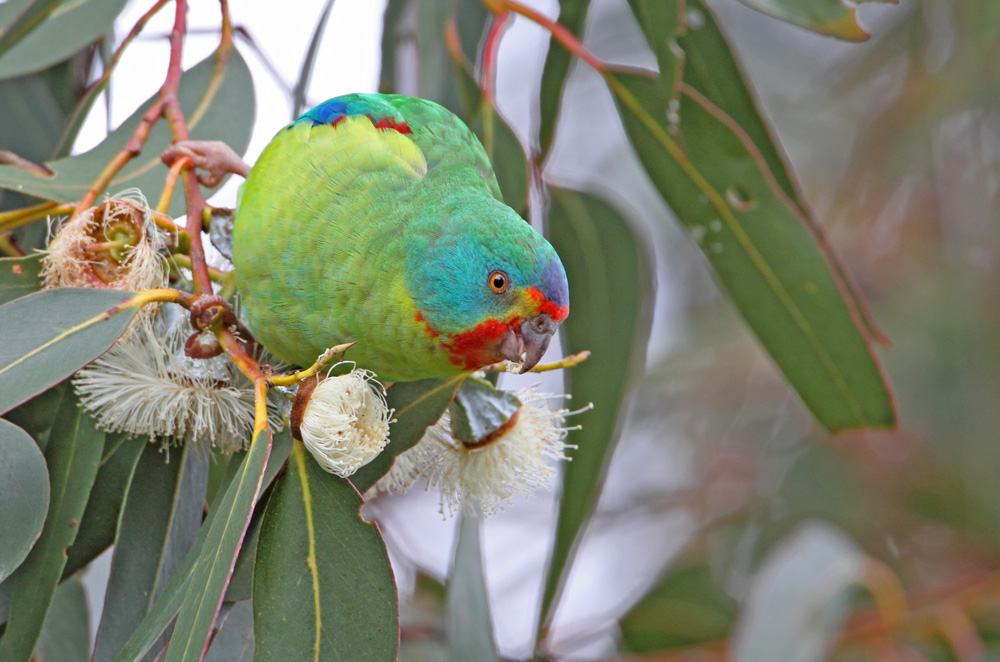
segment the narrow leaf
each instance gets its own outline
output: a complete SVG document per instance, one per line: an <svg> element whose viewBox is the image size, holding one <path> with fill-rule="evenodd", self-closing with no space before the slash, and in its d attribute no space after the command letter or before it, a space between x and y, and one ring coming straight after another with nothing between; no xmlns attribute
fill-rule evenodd
<svg viewBox="0 0 1000 662"><path fill-rule="evenodd" d="M188 121L191 140L222 140L239 152L245 150L253 123L254 99L252 80L245 62L234 48L218 86L212 86L215 58L210 56L184 74L179 91L179 98ZM86 153L51 161L46 165L56 174L51 177L41 177L9 165L0 166L0 187L59 202L75 202L83 196L101 170L126 144L134 132L142 116L155 101L155 96L145 103L99 145ZM129 161L109 184L108 192L117 192L130 187L137 187L152 198L160 192L167 174L167 168L158 157L171 143L171 133L164 122L158 122L151 131L142 155ZM184 213L183 193L178 186L170 207L171 216Z"/></svg>
<svg viewBox="0 0 1000 662"><path fill-rule="evenodd" d="M818 33L849 41L858 42L870 39L870 34L859 25L856 14L856 7L839 0L739 0L744 4L763 13L787 22L803 27Z"/></svg>
<svg viewBox="0 0 1000 662"><path fill-rule="evenodd" d="M619 101L627 133L654 184L704 252L724 289L802 399L822 425L833 431L863 427L890 427L895 423L892 400L866 331L858 326L861 318L855 299L836 268L829 267L836 262L798 206L787 194L750 137L713 103L690 86L680 101L678 126L669 126L666 98L656 80L636 74L608 74L607 79Z"/></svg>
<svg viewBox="0 0 1000 662"><path fill-rule="evenodd" d="M724 639L729 633L737 613L737 603L716 583L708 566L699 564L686 564L670 570L666 577L622 619L620 626L625 650L635 653L649 653L673 648L695 646Z"/></svg>
<svg viewBox="0 0 1000 662"><path fill-rule="evenodd" d="M128 489L121 515L93 660L97 662L113 660L139 624L176 570L196 537L201 524L207 475L207 456L203 449L193 449L188 445L172 452L170 459L155 445L147 443Z"/></svg>
<svg viewBox="0 0 1000 662"><path fill-rule="evenodd" d="M7 578L23 561L41 533L48 509L50 493L48 472L44 458L34 440L22 429L0 418L0 530L3 534L0 538L0 582Z"/></svg>
<svg viewBox="0 0 1000 662"><path fill-rule="evenodd" d="M390 428L390 443L375 459L352 476L350 481L360 492L364 493L391 468L395 456L409 449L420 440L427 428L437 422L453 398L461 380L424 380L413 382L396 383L388 391L387 404L395 410L393 423Z"/></svg>
<svg viewBox="0 0 1000 662"><path fill-rule="evenodd" d="M479 518L463 517L461 521L453 565L447 586L447 629L449 658L450 662L462 662L473 660L480 662L490 662L499 661L494 640L489 601L486 589L481 548Z"/></svg>
<svg viewBox="0 0 1000 662"><path fill-rule="evenodd" d="M550 39L548 51L545 59L539 96L539 142L542 159L549 150L554 134L555 126L559 116L560 100L570 68L571 54L556 43L554 39ZM559 5L558 21L578 38L582 38L585 21L590 0L563 0Z"/></svg>
<svg viewBox="0 0 1000 662"><path fill-rule="evenodd" d="M187 662L201 660L207 648L217 613L262 484L264 473L271 447L271 433L265 430L254 435L246 460L229 486L219 507L219 513L212 521L197 561L191 573L171 639L164 658L165 662Z"/></svg>
<svg viewBox="0 0 1000 662"><path fill-rule="evenodd" d="M4 13L10 17L0 29L0 65L3 64L3 56L39 26L55 9L61 2L61 0L29 0L25 2L11 2Z"/></svg>
<svg viewBox="0 0 1000 662"><path fill-rule="evenodd" d="M0 348L0 413L4 413L63 380L106 351L125 329L138 310L132 307L106 318L105 312L126 300L130 294L121 291L78 288L63 288L38 292L0 306L0 336L6 340Z"/></svg>
<svg viewBox="0 0 1000 662"><path fill-rule="evenodd" d="M148 437L133 437L125 433L107 433L100 467L83 516L81 520L79 533L68 553L67 562L63 572L64 579L86 566L114 542L121 508L128 486L131 481L140 456L149 442Z"/></svg>
<svg viewBox="0 0 1000 662"><path fill-rule="evenodd" d="M825 523L813 522L802 526L770 554L752 580L747 599L733 638L732 653L734 662L748 662L765 659L775 662L818 662L827 658L850 605L850 591L862 581L865 557L859 548L839 530Z"/></svg>
<svg viewBox="0 0 1000 662"><path fill-rule="evenodd" d="M233 602L251 599L252 594L253 572L256 561L256 553L264 510L264 503L259 503L255 510L239 553L224 600ZM272 449L265 472L262 491L271 485L278 472L284 466L294 444L290 433L287 429L273 437Z"/></svg>
<svg viewBox="0 0 1000 662"><path fill-rule="evenodd" d="M253 605L248 599L235 604L226 616L205 658L205 662L251 662L254 654Z"/></svg>
<svg viewBox="0 0 1000 662"><path fill-rule="evenodd" d="M313 31L307 51L304 56L300 70L299 77L293 90L293 107L292 120L297 119L305 109L307 92L313 69L318 52L321 39L330 15L335 0L327 0Z"/></svg>
<svg viewBox="0 0 1000 662"><path fill-rule="evenodd" d="M194 570L210 533L215 531L216 521L224 513L231 513L238 489L240 477L246 478L248 461L256 464L259 460L260 449L251 445L250 451L234 455L218 496L213 503L194 544L158 599L118 656L115 662L134 662L141 659L166 629L177 614L183 601ZM268 458L264 471L264 488L274 479L287 457L287 452L280 454L281 447L290 448L290 437L286 431L274 438L274 450ZM289 441L287 445L279 443L279 439L286 435Z"/></svg>
<svg viewBox="0 0 1000 662"><path fill-rule="evenodd" d="M40 639L34 655L38 662L88 662L90 641L88 605L84 588L79 578L75 577L62 583L57 589L43 627Z"/></svg>
<svg viewBox="0 0 1000 662"><path fill-rule="evenodd" d="M39 276L41 269L40 258L38 254L20 258L0 258L0 305L34 292L41 288L41 281Z"/></svg>
<svg viewBox="0 0 1000 662"><path fill-rule="evenodd" d="M361 519L359 512L363 500L350 483L324 472L299 443L295 444L286 474L278 482L267 506L258 549L254 577L254 634L257 659L332 660L379 662L393 662L396 658L399 640L397 598L393 575L384 546L376 526Z"/></svg>
<svg viewBox="0 0 1000 662"><path fill-rule="evenodd" d="M55 6L36 27L22 38L6 54L0 42L0 78L9 78L39 71L68 58L90 44L100 39L102 35L112 29L115 19L124 7L126 0L77 0L73 2L55 2ZM35 5L53 3L36 0Z"/></svg>
<svg viewBox="0 0 1000 662"><path fill-rule="evenodd" d="M40 538L23 563L4 583L4 587L11 595L9 620L0 643L0 660L7 662L28 662L41 633L43 624L66 561L66 551L76 536L79 522L96 475L103 447L104 433L96 428L91 417L81 409L76 398L66 398L55 416L56 420L45 454L51 487L51 494L48 515Z"/></svg>
<svg viewBox="0 0 1000 662"><path fill-rule="evenodd" d="M570 433L568 441L579 447L571 453L572 461L563 465L562 489L556 535L543 597L542 620L552 619L556 592L563 581L576 540L597 500L605 466L619 434L622 404L630 381L636 377L643 363L650 324L650 311L653 291L651 257L621 215L604 201L591 195L552 187L548 223L548 237L562 259L573 291L587 293L572 299L570 317L562 324L569 351L591 350L591 358L566 373L576 407L594 403L595 409L579 419L582 429Z"/></svg>
<svg viewBox="0 0 1000 662"><path fill-rule="evenodd" d="M67 392L72 390L67 382L63 382L37 395L30 400L18 406L4 414L5 419L26 431L33 439L43 453L46 449L49 436L55 422L52 412L58 411Z"/></svg>

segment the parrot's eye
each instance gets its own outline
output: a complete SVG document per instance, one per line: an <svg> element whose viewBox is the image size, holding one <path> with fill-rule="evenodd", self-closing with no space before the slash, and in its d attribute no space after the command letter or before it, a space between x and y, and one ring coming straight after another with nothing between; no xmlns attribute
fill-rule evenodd
<svg viewBox="0 0 1000 662"><path fill-rule="evenodd" d="M496 270L489 274L489 284L493 292L498 293L502 293L507 289L509 282L509 277L504 271Z"/></svg>

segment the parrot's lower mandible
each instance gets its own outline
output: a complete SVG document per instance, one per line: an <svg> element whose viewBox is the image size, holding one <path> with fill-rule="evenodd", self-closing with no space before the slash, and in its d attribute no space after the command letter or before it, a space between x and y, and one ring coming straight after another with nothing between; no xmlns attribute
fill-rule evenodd
<svg viewBox="0 0 1000 662"><path fill-rule="evenodd" d="M323 102L280 131L250 171L241 191L233 228L233 262L243 312L253 335L281 360L308 366L328 347L354 341L345 358L376 372L383 381L403 381L456 375L507 359L524 362L524 370L536 365L569 310L568 286L563 265L551 245L504 202L486 153L478 139L453 113L430 101L396 95L354 94Z"/></svg>

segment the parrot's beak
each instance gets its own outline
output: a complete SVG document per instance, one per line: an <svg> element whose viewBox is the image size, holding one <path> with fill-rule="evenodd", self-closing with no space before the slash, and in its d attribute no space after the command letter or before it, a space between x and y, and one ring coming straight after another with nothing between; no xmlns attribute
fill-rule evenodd
<svg viewBox="0 0 1000 662"><path fill-rule="evenodd" d="M540 360L546 351L553 336L558 328L558 324L548 314L541 314L523 322L517 327L511 328L503 338L500 345L500 352L506 359L517 362L524 360L520 373L523 374L533 368Z"/></svg>

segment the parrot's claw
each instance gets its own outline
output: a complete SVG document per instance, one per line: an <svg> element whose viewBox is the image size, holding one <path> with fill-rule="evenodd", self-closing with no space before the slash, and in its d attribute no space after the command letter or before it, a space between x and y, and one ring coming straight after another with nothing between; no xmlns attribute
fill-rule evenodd
<svg viewBox="0 0 1000 662"><path fill-rule="evenodd" d="M197 173L198 179L201 184L207 187L212 188L218 185L227 174L236 174L245 178L249 172L250 168L233 149L223 142L219 141L198 141L190 140L176 143L161 154L161 160L169 166L173 165L176 161L182 158L189 158L195 167L206 172Z"/></svg>

